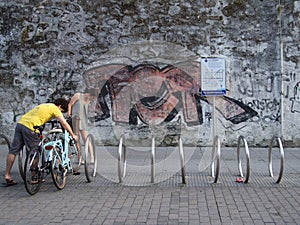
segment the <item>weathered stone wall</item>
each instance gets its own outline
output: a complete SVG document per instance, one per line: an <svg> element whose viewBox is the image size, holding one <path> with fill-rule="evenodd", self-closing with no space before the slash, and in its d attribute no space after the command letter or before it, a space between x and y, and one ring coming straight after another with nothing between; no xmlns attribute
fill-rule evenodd
<svg viewBox="0 0 300 225"><path fill-rule="evenodd" d="M300 107L300 83L299 66L300 50L299 46L300 10L300 1L284 0L232 0L162 1L126 0L122 1L108 0L95 1L67 0L47 0L43 1L21 0L2 0L0 4L1 15L0 26L0 71L1 125L11 137L16 122L20 116L35 105L52 99L58 96L70 97L77 91L83 91L85 84L82 75L92 62L102 60L106 62L112 60L110 52L114 51L118 52L118 46L128 45L141 41L153 40L176 44L193 56L221 56L226 58L227 70L227 95L242 102L255 110L259 114L243 123L232 124L217 113L216 130L225 145L236 145L238 135L245 135L250 145L265 146L273 135L283 135L286 144L300 146L300 123L299 119ZM184 143L189 144L211 144L212 126L211 118L212 110L211 105L203 104L205 116L203 125L184 129ZM116 143L109 121L101 123L102 128L94 127L91 131L97 133L97 138L106 144ZM179 61L187 56L179 51L175 58ZM158 60L167 49L161 49L157 54Z"/></svg>

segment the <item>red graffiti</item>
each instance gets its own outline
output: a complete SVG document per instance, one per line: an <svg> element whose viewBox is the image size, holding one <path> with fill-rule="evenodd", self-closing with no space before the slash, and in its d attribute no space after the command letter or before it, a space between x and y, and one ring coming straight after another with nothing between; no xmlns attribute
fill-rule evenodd
<svg viewBox="0 0 300 225"><path fill-rule="evenodd" d="M201 96L200 88L200 62L185 62L175 65L168 65L160 66L156 64L140 64L135 66L120 64L112 64L95 67L86 71L84 77L86 83L88 87L98 87L100 91L97 108L99 114L95 120L101 120L112 116L113 121L117 123L137 124L139 120L146 124L168 122L172 120L181 111L183 112L184 120L188 125L195 125L203 123L201 101L211 103L211 99ZM234 123L240 123L258 114L249 107L238 101L222 95L217 102L217 108L225 118ZM108 95L110 99L111 107L108 106L107 99Z"/></svg>

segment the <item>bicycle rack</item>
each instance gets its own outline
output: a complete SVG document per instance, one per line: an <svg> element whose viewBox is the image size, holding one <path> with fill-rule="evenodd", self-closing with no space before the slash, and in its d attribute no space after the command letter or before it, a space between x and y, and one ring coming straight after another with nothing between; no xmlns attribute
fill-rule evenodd
<svg viewBox="0 0 300 225"><path fill-rule="evenodd" d="M277 181L275 182L278 183L281 181L283 175L284 169L284 151L282 142L280 137L276 137L274 136L271 140L269 147L269 173L271 177L273 177L272 160L272 149L274 141L277 140L278 146L279 144L280 160L280 169Z"/></svg>
<svg viewBox="0 0 300 225"><path fill-rule="evenodd" d="M215 136L213 143L212 160L212 167L211 165L212 176L214 179L214 183L217 183L219 175L220 167L220 157L221 153L220 144L221 146L220 140L218 136ZM215 161L216 163L216 168L215 165Z"/></svg>
<svg viewBox="0 0 300 225"><path fill-rule="evenodd" d="M246 174L245 178L244 183L248 183L248 182L250 175L250 155L247 141L246 140L243 136L239 136L238 141L237 153L238 163L238 169L241 177L244 177L242 169L242 166L240 156L240 149L241 141L243 141L245 149L246 155Z"/></svg>
<svg viewBox="0 0 300 225"><path fill-rule="evenodd" d="M124 137L123 135L120 139L119 143L118 152L118 173L119 183L122 183L126 175L126 169L127 165L126 158L126 147L123 142L124 142ZM178 143L180 159L181 167L182 183L186 185L185 172L185 161L183 147L183 143L179 132L178 137ZM155 181L155 135L152 135L151 156L151 183L154 183ZM181 119L179 116L178 120L181 127Z"/></svg>

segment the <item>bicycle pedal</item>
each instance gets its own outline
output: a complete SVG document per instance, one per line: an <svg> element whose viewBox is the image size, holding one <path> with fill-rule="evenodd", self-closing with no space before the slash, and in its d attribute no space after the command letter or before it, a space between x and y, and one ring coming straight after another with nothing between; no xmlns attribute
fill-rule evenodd
<svg viewBox="0 0 300 225"><path fill-rule="evenodd" d="M31 179L31 184L34 185L39 183L39 181L38 176L32 176Z"/></svg>

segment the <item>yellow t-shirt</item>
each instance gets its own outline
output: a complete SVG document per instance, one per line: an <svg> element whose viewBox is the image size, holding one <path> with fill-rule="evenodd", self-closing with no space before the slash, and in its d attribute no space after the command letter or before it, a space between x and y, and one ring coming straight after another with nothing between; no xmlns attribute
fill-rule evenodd
<svg viewBox="0 0 300 225"><path fill-rule="evenodd" d="M60 116L62 116L62 113L56 105L52 103L45 103L37 106L25 114L21 117L18 123L21 124L34 131L34 126L40 126L51 120Z"/></svg>

